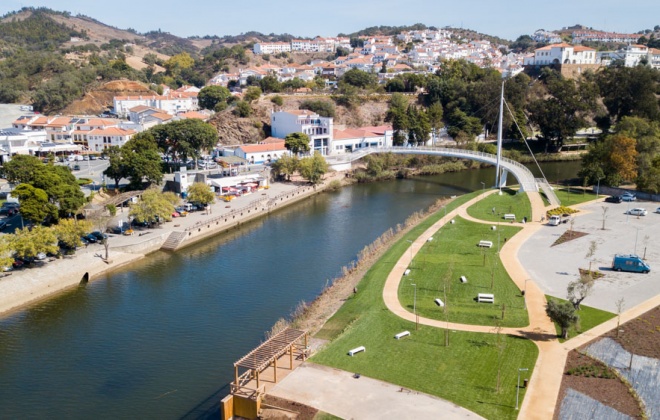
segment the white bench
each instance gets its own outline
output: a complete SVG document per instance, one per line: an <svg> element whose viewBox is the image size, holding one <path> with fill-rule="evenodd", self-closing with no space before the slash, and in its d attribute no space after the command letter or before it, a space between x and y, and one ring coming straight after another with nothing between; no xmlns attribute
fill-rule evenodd
<svg viewBox="0 0 660 420"><path fill-rule="evenodd" d="M394 336L395 340L396 338L397 340L410 335L410 332L408 331L404 331L400 333L399 333Z"/></svg>
<svg viewBox="0 0 660 420"><path fill-rule="evenodd" d="M467 283L468 281L466 277L464 276L460 276L460 279L461 283Z"/></svg>
<svg viewBox="0 0 660 420"><path fill-rule="evenodd" d="M349 350L348 354L349 356L353 356L358 353L361 352L365 352L366 350L367 349L363 346L362 346Z"/></svg>
<svg viewBox="0 0 660 420"><path fill-rule="evenodd" d="M441 307L444 307L444 303L441 299L437 298L434 300L436 304L437 305Z"/></svg>
<svg viewBox="0 0 660 420"><path fill-rule="evenodd" d="M479 293L477 297L477 301L481 303L481 302L490 303L494 303L494 294Z"/></svg>
<svg viewBox="0 0 660 420"><path fill-rule="evenodd" d="M404 273L404 276L406 276L410 274L410 269L406 269Z"/></svg>
<svg viewBox="0 0 660 420"><path fill-rule="evenodd" d="M478 243L479 248L480 247L486 247L490 248L493 246L493 242L492 241L482 240Z"/></svg>
<svg viewBox="0 0 660 420"><path fill-rule="evenodd" d="M427 242L432 242L433 241L433 237L431 237L427 239Z"/></svg>
<svg viewBox="0 0 660 420"><path fill-rule="evenodd" d="M503 217L506 220L516 220L516 218L515 214L504 214Z"/></svg>

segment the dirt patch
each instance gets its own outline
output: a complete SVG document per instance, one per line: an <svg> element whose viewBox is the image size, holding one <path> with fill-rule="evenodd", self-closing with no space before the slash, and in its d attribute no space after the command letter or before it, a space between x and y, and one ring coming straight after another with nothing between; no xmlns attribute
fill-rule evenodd
<svg viewBox="0 0 660 420"><path fill-rule="evenodd" d="M581 354L574 350L568 354L558 400L555 409L554 419L559 419L561 404L566 395L566 390L570 388L582 393L620 412L635 418L642 418L642 413L636 401L629 392L627 387L616 377L606 365L587 356Z"/></svg>
<svg viewBox="0 0 660 420"><path fill-rule="evenodd" d="M658 359L660 359L660 305L639 317L629 321L618 328L618 334L616 329L609 331L605 336L610 337L619 343L627 351L637 355Z"/></svg>
<svg viewBox="0 0 660 420"><path fill-rule="evenodd" d="M107 109L113 105L113 99L115 96L144 95L153 95L155 93L142 83L128 80L116 80L96 85L94 88L88 88L86 93L82 99L75 101L62 111L63 114L74 115L96 115Z"/></svg>
<svg viewBox="0 0 660 420"><path fill-rule="evenodd" d="M572 240L588 235L588 233L576 231L574 230L568 230L562 234L551 246L554 246L559 245Z"/></svg>
<svg viewBox="0 0 660 420"><path fill-rule="evenodd" d="M312 407L292 401L276 397L269 395L265 395L263 399L262 412L259 418L271 420L296 419L301 420L312 420L318 412L318 410Z"/></svg>
<svg viewBox="0 0 660 420"><path fill-rule="evenodd" d="M579 268L579 272L581 277L584 276L589 276L593 279L595 280L604 277L604 275L602 272L598 271L591 270Z"/></svg>

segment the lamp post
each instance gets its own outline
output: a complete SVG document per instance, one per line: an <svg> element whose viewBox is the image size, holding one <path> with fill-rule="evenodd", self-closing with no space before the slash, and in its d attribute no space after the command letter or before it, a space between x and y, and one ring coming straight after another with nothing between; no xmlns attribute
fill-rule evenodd
<svg viewBox="0 0 660 420"><path fill-rule="evenodd" d="M630 200L628 200L627 203L626 219L626 223L630 222L629 221L630 207Z"/></svg>
<svg viewBox="0 0 660 420"><path fill-rule="evenodd" d="M485 182L480 182L482 185L482 198L484 193L485 195Z"/></svg>
<svg viewBox="0 0 660 420"><path fill-rule="evenodd" d="M410 263L409 265L411 269L412 267L413 255L412 244L413 246L413 241L411 240L405 240L410 243Z"/></svg>
<svg viewBox="0 0 660 420"><path fill-rule="evenodd" d="M600 176L597 180L597 198L599 198L599 187L601 178Z"/></svg>
<svg viewBox="0 0 660 420"><path fill-rule="evenodd" d="M416 322L416 331L418 328L418 317L416 311L416 284L412 283L411 284L414 288L414 294L413 311L415 316Z"/></svg>
<svg viewBox="0 0 660 420"><path fill-rule="evenodd" d="M637 255L636 253L636 249L637 245L638 235L640 228L636 228L635 247L634 245L634 254Z"/></svg>
<svg viewBox="0 0 660 420"><path fill-rule="evenodd" d="M518 371L518 380L517 384L516 401L516 405L515 409L518 410L519 408L519 399L520 379L520 372L524 371L528 371L528 368L519 368Z"/></svg>

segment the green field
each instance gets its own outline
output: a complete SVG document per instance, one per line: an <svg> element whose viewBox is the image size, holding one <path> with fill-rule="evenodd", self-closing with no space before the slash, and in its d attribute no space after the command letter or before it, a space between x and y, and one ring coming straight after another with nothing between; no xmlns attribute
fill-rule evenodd
<svg viewBox="0 0 660 420"><path fill-rule="evenodd" d="M467 211L469 215L475 218L487 221L506 223L502 215L512 213L516 215L516 221L520 222L524 216L530 220L532 215L531 205L526 193L517 194L517 191L507 188L502 188L502 196L497 193L491 194L482 200L469 207Z"/></svg>
<svg viewBox="0 0 660 420"><path fill-rule="evenodd" d="M333 340L310 360L314 362L358 373L408 388L435 395L453 402L488 418L499 419L515 419L518 413L514 410L518 367L530 368L525 377L530 377L539 351L533 342L525 339L487 334L449 331L449 346L445 347L445 330L422 326L415 331L415 324L397 317L386 308L382 299L382 291L387 276L403 253L407 252L409 244L406 240L412 240L421 234L445 213L440 212L419 225L391 247L367 273L357 287L360 292L350 297L315 337ZM448 212L479 193L460 197L446 207ZM367 350L353 357L347 355L348 350L358 346L365 346ZM398 340L393 339L394 334L405 330L411 331L411 336ZM500 391L496 390L498 371L500 371ZM457 227L464 226L465 221L457 219ZM520 388L521 402L526 390Z"/></svg>
<svg viewBox="0 0 660 420"><path fill-rule="evenodd" d="M579 188L562 187L555 185L553 185L554 190L557 197L560 201L563 206L570 206L579 204L599 198L605 197L605 195L601 194L597 197L595 193Z"/></svg>
<svg viewBox="0 0 660 420"><path fill-rule="evenodd" d="M569 327L569 339L573 338L582 333L601 324L602 323L616 316L616 314L587 306L581 305L578 314L580 318L577 327ZM566 302L566 300L547 295L546 298L549 302L551 300L559 302ZM555 325L558 338L561 334L561 328L556 322ZM567 340L559 339L560 343Z"/></svg>
<svg viewBox="0 0 660 420"><path fill-rule="evenodd" d="M399 288L399 300L409 311L413 313L416 289L416 310L420 316L436 319L445 320L444 309L437 306L434 300L439 297L445 304L449 321L453 322L478 325L501 325L505 327L522 327L529 324L521 293L504 269L497 254L498 242L503 244L505 239L513 236L520 228L503 224L495 231L491 229L492 225L472 222L457 217L454 224L447 224L435 233L432 241L426 243L414 259L410 274L402 279ZM495 295L495 304L479 303L475 300L478 293L491 293ZM493 242L493 248L477 247L479 240L488 240ZM460 276L465 276L468 280L467 284L459 282ZM504 319L501 318L504 307Z"/></svg>

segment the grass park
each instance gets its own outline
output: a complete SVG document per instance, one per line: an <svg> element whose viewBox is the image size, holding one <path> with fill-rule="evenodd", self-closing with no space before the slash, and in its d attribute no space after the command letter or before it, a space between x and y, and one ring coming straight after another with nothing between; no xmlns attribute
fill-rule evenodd
<svg viewBox="0 0 660 420"><path fill-rule="evenodd" d="M539 351L531 340L496 333L488 334L448 330L421 325L416 329L415 323L400 318L387 309L382 298L384 283L397 261L409 251L410 243L443 216L445 212L440 211L415 227L392 246L366 274L358 285L359 292L350 297L315 336L331 342L312 358L313 362L361 374L398 385L404 388L434 395L466 408L486 418L513 419L519 414L515 408L518 389L521 403L526 389L517 387L518 368L529 369L522 378L530 378ZM457 217L437 231L415 256L410 267L411 272L400 284L398 294L401 304L412 312L414 308L423 317L465 324L482 325L509 327L527 326L529 322L522 295L502 266L498 253L499 246L518 232L520 227L498 222L504 213L513 212L519 221L524 214L532 214L528 196L505 188L502 195L491 194L468 208L468 215L493 223L477 223ZM568 330L571 338L612 318L614 314L582 305L579 325ZM576 204L594 199L595 195L571 190L563 204ZM447 205L447 212L480 195L479 191L458 198ZM477 293L494 293L496 300L494 305L475 301ZM352 357L347 355L348 350L364 345L367 350ZM481 240L493 241L493 248L481 248L476 245ZM396 341L394 334L410 330L411 335ZM446 304L447 313L433 301L441 298ZM461 283L460 276L468 278L467 283Z"/></svg>
<svg viewBox="0 0 660 420"><path fill-rule="evenodd" d="M579 316L579 321L576 326L571 326L568 331L568 335L569 339L573 338L582 333L587 331L616 316L616 314L587 306L583 305L580 305L580 310L576 312ZM546 295L546 299L561 303L566 301L566 300L551 296ZM561 327L556 322L555 325L558 337L561 335ZM559 341L562 342L567 341L560 338Z"/></svg>
<svg viewBox="0 0 660 420"><path fill-rule="evenodd" d="M501 196L497 193L491 194L468 208L468 214L473 217L485 221L506 223L503 217L504 214L516 214L516 221L520 222L525 217L531 221L532 211L530 202L526 194L517 194L517 190L503 187Z"/></svg>
<svg viewBox="0 0 660 420"><path fill-rule="evenodd" d="M607 195L601 194L597 195L585 188L581 187L560 186L556 184L551 184L557 197L563 206L571 206L594 200L598 198L604 197ZM547 205L550 203L544 193L540 193L545 204Z"/></svg>
<svg viewBox="0 0 660 420"><path fill-rule="evenodd" d="M477 223L456 217L453 224L448 223L435 233L432 241L426 243L413 260L410 275L404 278L399 287L399 301L412 312L415 306L419 316L459 323L508 327L522 327L529 324L527 313L524 307L524 299L519 289L513 282L502 265L498 253L498 244L516 234L521 228L502 224L495 231L490 228L494 225ZM478 293L492 293L495 297L495 304L479 303L475 300ZM492 248L478 247L479 240L488 240L494 243ZM435 302L436 297L445 303L444 308L439 307ZM466 276L467 284L460 281L460 276Z"/></svg>
<svg viewBox="0 0 660 420"><path fill-rule="evenodd" d="M366 274L358 285L359 293L352 295L317 334L317 338L327 339L331 342L310 360L314 362L358 373L446 399L488 418L515 419L519 413L515 410L518 368L524 367L530 369L524 377L530 377L538 354L537 346L529 340L505 335L450 331L421 325L416 331L415 324L393 315L385 306L382 296L385 281L396 262L408 249L410 240L414 240L443 216L445 212L438 212L414 228L392 246ZM428 300L434 305L430 296L437 293L437 280L433 280L436 275L442 276L442 261L431 261L430 256L439 253L456 255L456 267L460 265L457 258L467 258L476 269L486 270L479 250L467 257L461 256L462 248L450 248L449 241L465 239L466 232L458 232L459 228L471 231L470 235L483 239L481 229L496 235L488 226L471 226L467 221L457 218L452 230L441 231L429 245L413 262L413 274L416 264L426 264L430 291ZM465 311L456 312L457 322L485 320L494 325L493 314ZM514 304L507 310L507 322L526 324L526 314L515 315ZM480 194L473 193L457 198L446 206L448 212ZM455 297L448 297L449 303L461 296L458 278L462 274L457 268L452 273ZM498 275L496 279L502 295L509 294L505 276ZM359 346L365 346L367 350L353 357L347 355L348 350ZM405 330L411 331L411 335L400 340L394 339L394 335ZM422 292L423 277L419 277L418 293ZM480 285L475 273L472 288ZM465 247L477 247L469 238ZM408 306L407 295L406 291L402 304ZM526 389L520 389L520 402ZM520 296L517 289L510 294ZM437 249L432 245L437 240Z"/></svg>

